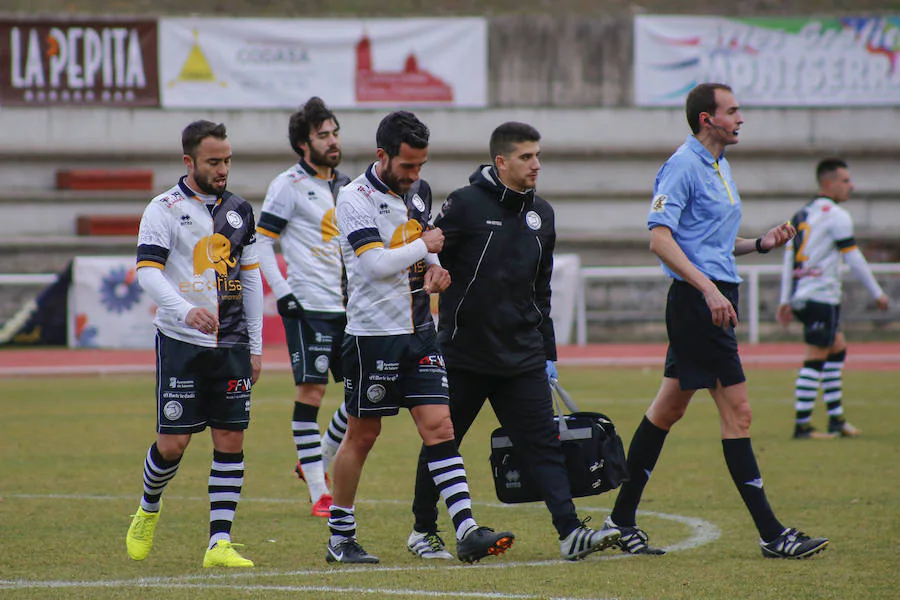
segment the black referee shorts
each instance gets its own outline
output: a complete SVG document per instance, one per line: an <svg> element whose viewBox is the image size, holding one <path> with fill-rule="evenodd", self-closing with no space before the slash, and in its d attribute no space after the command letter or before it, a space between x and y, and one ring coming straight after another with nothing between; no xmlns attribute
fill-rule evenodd
<svg viewBox="0 0 900 600"><path fill-rule="evenodd" d="M714 388L718 380L724 388L746 381L738 352L738 346L733 325L717 326L712 322L712 314L701 292L689 284L675 279L667 292L666 320L669 342L664 373L665 377L678 378L681 390L690 390ZM714 282L719 290L732 303L737 313L739 296L738 283Z"/></svg>

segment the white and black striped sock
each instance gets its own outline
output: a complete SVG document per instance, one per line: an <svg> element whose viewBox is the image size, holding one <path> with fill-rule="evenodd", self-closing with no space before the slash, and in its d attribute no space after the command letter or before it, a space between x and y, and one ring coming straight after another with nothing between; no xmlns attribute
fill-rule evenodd
<svg viewBox="0 0 900 600"><path fill-rule="evenodd" d="M471 497L464 465L462 458L459 453L454 440L450 440L433 446L425 446L425 452L429 471L436 486L441 496L444 500L455 529L457 540L461 540L470 529L477 527L471 508Z"/></svg>
<svg viewBox="0 0 900 600"><path fill-rule="evenodd" d="M236 510L241 494L244 476L244 459L243 452L233 453L227 453L214 450L208 485L208 489L210 504L210 531L209 547L212 548L220 540L230 541L230 533Z"/></svg>
<svg viewBox="0 0 900 600"><path fill-rule="evenodd" d="M148 451L143 470L143 493L140 503L142 509L147 512L158 512L160 508L160 498L168 482L175 477L180 463L180 458L173 462L166 461L160 454L155 441Z"/></svg>

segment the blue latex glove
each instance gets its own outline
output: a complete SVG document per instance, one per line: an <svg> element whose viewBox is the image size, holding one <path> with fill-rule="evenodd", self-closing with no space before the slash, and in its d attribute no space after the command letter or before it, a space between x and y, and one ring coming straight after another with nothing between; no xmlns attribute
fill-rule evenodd
<svg viewBox="0 0 900 600"><path fill-rule="evenodd" d="M558 372L555 364L552 360L547 360L545 368L549 380L558 380Z"/></svg>

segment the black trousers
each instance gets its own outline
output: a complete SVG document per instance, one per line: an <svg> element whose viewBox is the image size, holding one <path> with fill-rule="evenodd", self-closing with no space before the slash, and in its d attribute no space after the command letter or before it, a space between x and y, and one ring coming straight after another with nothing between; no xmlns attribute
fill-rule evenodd
<svg viewBox="0 0 900 600"><path fill-rule="evenodd" d="M571 497L568 475L560 445L558 429L555 425L551 394L545 370L540 368L510 377L480 374L448 368L450 391L450 407L457 445L459 446L487 399L491 404L498 421L507 430L514 446L518 448L534 481L538 482L545 502L552 516L554 526L563 538L580 524ZM428 470L424 449L419 456L413 508L417 529L421 531L435 530L437 523L437 505L439 495Z"/></svg>

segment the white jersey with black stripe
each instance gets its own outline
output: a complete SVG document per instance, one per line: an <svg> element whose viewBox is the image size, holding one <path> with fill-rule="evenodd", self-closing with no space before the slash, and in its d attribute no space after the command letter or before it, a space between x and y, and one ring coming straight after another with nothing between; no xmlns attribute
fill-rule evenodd
<svg viewBox="0 0 900 600"><path fill-rule="evenodd" d="M819 197L812 201L792 218L792 223L797 230L797 235L793 242L793 267L794 289L791 301L798 304L809 300L835 305L840 304L842 291L840 270L842 254L857 248L854 236L852 219L849 213L831 199L826 197Z"/></svg>
<svg viewBox="0 0 900 600"><path fill-rule="evenodd" d="M335 214L334 187L349 183L348 177L336 173L332 180L323 179L310 172L303 163L298 163L280 174L270 183L262 208L257 230L260 235L260 243L269 243L278 238L287 264L287 284L305 310L328 312L344 312L341 285L342 270L341 253ZM275 286L269 281L277 295L284 295Z"/></svg>
<svg viewBox="0 0 900 600"><path fill-rule="evenodd" d="M239 271L258 268L255 221L251 205L245 200L226 191L220 198L198 196L186 184L183 176L178 184L153 199L144 210L138 235L137 268L149 267L160 269L177 293L193 306L206 308L219 317L219 330L209 335L190 327L176 315L159 307L154 323L161 332L171 338L205 347L229 347L248 344L249 338L243 302L243 289Z"/></svg>
<svg viewBox="0 0 900 600"><path fill-rule="evenodd" d="M422 290L425 266L424 259L385 278L378 278L363 268L359 256L374 248L395 249L418 240L430 215L430 191L426 202L414 193L408 204L406 199L392 192L377 178L373 166L339 191L336 213L342 253L347 275L347 333L359 336L376 336L413 333L417 327L423 303L428 304L428 296ZM428 321L428 325L433 326L433 321Z"/></svg>

